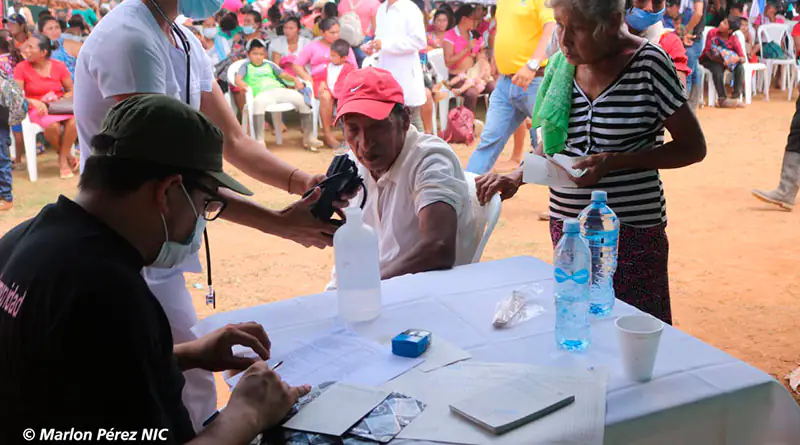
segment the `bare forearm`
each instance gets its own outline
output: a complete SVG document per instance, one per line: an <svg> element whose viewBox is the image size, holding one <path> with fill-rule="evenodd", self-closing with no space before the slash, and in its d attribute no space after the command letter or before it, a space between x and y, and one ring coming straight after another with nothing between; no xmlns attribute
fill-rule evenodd
<svg viewBox="0 0 800 445"><path fill-rule="evenodd" d="M694 7L693 14L686 26L686 31L692 34L696 26L700 23L703 18L704 14L704 4L701 0L701 2L695 2Z"/></svg>
<svg viewBox="0 0 800 445"><path fill-rule="evenodd" d="M468 45L461 51L450 56L446 56L446 64L448 68L456 68L456 64L466 56L471 49Z"/></svg>
<svg viewBox="0 0 800 445"><path fill-rule="evenodd" d="M259 181L293 194L303 194L311 178L309 174L296 168L277 157L266 148L263 143L242 134L226 142L224 151L225 159L249 176ZM289 181L291 175L291 185Z"/></svg>
<svg viewBox="0 0 800 445"><path fill-rule="evenodd" d="M293 69L299 78L303 79L305 81L309 82L313 82L312 78L311 77L306 71L303 67L297 64L293 64Z"/></svg>
<svg viewBox="0 0 800 445"><path fill-rule="evenodd" d="M449 269L453 267L455 263L455 245L449 246L443 240L421 240L410 250L393 261L386 269L382 271L382 279L387 279L401 275L438 270Z"/></svg>
<svg viewBox="0 0 800 445"><path fill-rule="evenodd" d="M186 343L177 344L173 346L173 354L175 355L178 367L182 371L186 371L197 368L195 358L194 342L184 342Z"/></svg>
<svg viewBox="0 0 800 445"><path fill-rule="evenodd" d="M238 412L233 412L230 406L224 410L220 411L219 415L196 437L186 445L247 445L260 432L258 426L257 417L254 413Z"/></svg>
<svg viewBox="0 0 800 445"><path fill-rule="evenodd" d="M547 48L551 39L556 26L555 22L549 22L544 25L542 35L539 41L537 46L532 55L531 58L540 61L544 61L547 57Z"/></svg>
<svg viewBox="0 0 800 445"><path fill-rule="evenodd" d="M285 221L278 212L260 205L253 201L226 189L220 189L220 194L228 200L228 204L221 216L225 220L257 230L264 233L283 237Z"/></svg>
<svg viewBox="0 0 800 445"><path fill-rule="evenodd" d="M672 141L656 148L648 151L629 153L622 153L615 155L611 161L611 171L619 170L638 169L648 170L663 169L673 169L685 167L698 162L702 161L705 156L705 144L703 140L701 149L693 147L687 150L679 146L680 142L676 141Z"/></svg>

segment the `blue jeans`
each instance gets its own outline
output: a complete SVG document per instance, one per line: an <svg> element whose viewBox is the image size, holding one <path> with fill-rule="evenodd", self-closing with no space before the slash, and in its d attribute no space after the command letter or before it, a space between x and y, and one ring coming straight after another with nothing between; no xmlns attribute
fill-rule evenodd
<svg viewBox="0 0 800 445"><path fill-rule="evenodd" d="M699 89L703 87L700 83L700 72L699 59L702 53L704 46L702 39L696 39L692 46L686 47L687 59L687 63L692 72L687 78L686 90L688 95L690 93L694 85L698 85Z"/></svg>
<svg viewBox="0 0 800 445"><path fill-rule="evenodd" d="M538 90L542 81L541 77L534 78L527 90L513 84L510 77L501 75L490 98L490 103L487 111L485 124L479 145L470 157L466 170L476 174L484 174L491 170L500 154L508 141L522 123L526 117L531 117L535 103ZM537 144L536 129L532 128L530 132L532 146Z"/></svg>
<svg viewBox="0 0 800 445"><path fill-rule="evenodd" d="M352 47L353 52L357 62L357 67L360 68L364 59L367 57L366 53L361 49L360 46ZM361 44L362 45L374 39L368 35Z"/></svg>
<svg viewBox="0 0 800 445"><path fill-rule="evenodd" d="M12 172L11 161L9 153L10 147L10 131L7 129L0 129L0 199L10 202L13 202L12 191Z"/></svg>

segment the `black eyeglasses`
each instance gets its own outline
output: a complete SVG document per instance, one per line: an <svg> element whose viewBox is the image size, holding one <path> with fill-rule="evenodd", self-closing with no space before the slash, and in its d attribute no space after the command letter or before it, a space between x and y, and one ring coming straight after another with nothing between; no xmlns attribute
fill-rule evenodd
<svg viewBox="0 0 800 445"><path fill-rule="evenodd" d="M218 195L215 191L204 185L198 181L188 181L187 186L192 189L197 189L211 196L210 198L205 198L204 203L203 216L206 221L213 221L217 219L228 205L228 200Z"/></svg>

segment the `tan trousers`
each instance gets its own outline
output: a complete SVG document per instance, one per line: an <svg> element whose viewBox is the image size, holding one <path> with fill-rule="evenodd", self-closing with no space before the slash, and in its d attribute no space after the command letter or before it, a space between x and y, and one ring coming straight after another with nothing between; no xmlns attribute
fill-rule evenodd
<svg viewBox="0 0 800 445"><path fill-rule="evenodd" d="M303 95L297 90L286 88L277 88L259 93L254 99L253 110L254 114L263 115L266 111L267 107L280 103L288 103L293 105L299 113L304 114L311 113L311 108L305 103Z"/></svg>

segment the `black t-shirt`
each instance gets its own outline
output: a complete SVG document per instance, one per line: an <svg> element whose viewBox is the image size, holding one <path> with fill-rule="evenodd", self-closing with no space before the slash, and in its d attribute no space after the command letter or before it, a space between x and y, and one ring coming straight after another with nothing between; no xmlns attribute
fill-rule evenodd
<svg viewBox="0 0 800 445"><path fill-rule="evenodd" d="M708 12L708 0L703 0L703 13L699 22L695 27L693 31L693 35L695 36L695 41L701 40L705 28L706 16ZM697 3L700 3L700 0L693 0L692 4L692 8L695 8ZM703 46L706 44L703 42Z"/></svg>
<svg viewBox="0 0 800 445"><path fill-rule="evenodd" d="M166 315L140 275L143 260L139 252L119 234L77 204L62 196L56 203L46 207L34 218L19 225L0 239L0 444L24 443L22 433L25 428L33 428L38 437L42 429L89 431L98 443L98 430L137 431L136 442L142 443L142 428L168 429L169 440L158 443L184 443L194 436L189 416L181 401L184 380L172 352L172 337Z"/></svg>

